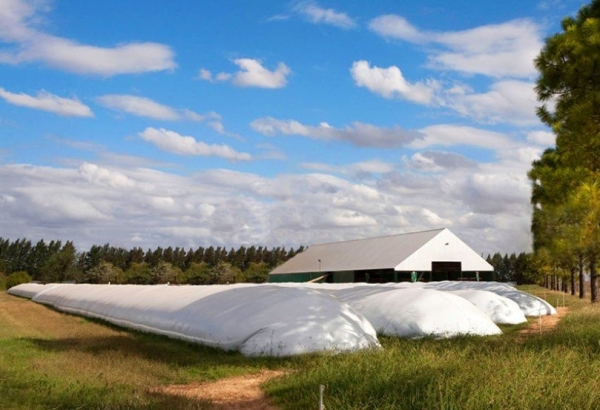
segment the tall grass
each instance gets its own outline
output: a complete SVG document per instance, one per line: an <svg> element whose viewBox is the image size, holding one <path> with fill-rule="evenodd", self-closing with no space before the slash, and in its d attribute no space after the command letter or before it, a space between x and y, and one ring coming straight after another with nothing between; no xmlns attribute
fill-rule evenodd
<svg viewBox="0 0 600 410"><path fill-rule="evenodd" d="M555 331L532 335L524 340L515 333L491 337L466 337L447 340L406 340L382 337L383 350L353 354L295 358L299 371L268 383L266 389L285 409L302 409L314 407L318 399L318 385L326 385L325 406L332 409L600 409L600 310L568 296L571 311ZM560 294L547 291L546 295L550 301Z"/></svg>

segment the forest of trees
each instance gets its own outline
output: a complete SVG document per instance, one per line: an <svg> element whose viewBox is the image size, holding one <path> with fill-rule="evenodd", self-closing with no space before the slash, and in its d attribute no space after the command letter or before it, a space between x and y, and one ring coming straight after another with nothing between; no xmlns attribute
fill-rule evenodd
<svg viewBox="0 0 600 410"><path fill-rule="evenodd" d="M40 240L34 245L31 241L24 239L12 240L0 238L0 273L7 281L13 279L18 282L28 279L45 283L70 281L88 283L157 284L161 283L186 284L218 284L242 282L260 283L265 281L270 270L303 250L303 247L288 250L280 247L268 249L262 246L240 247L236 249L211 246L207 248L188 249L168 247L144 250L140 248L127 249L113 247L108 244L101 246L92 246L88 251L77 252L73 242L49 241Z"/></svg>
<svg viewBox="0 0 600 410"><path fill-rule="evenodd" d="M528 175L533 185L531 200L533 208L532 229L535 257L541 272L552 279L568 277L572 292L579 281L579 297L585 297L584 272L590 271L591 302L598 302L597 281L597 266L600 254L600 0L593 0L590 4L581 8L576 17L567 17L562 22L562 32L547 39L545 45L535 63L540 74L536 89L538 98L544 105L538 109L538 117L550 127L556 136L556 146L545 151L540 159L534 162Z"/></svg>

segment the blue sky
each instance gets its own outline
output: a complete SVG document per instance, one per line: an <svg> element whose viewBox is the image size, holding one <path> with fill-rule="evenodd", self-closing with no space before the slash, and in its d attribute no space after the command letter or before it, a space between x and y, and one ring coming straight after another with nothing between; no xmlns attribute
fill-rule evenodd
<svg viewBox="0 0 600 410"><path fill-rule="evenodd" d="M532 161L555 142L553 136L536 117L534 60L546 37L558 31L562 17L574 14L586 2L571 0L476 2L460 0L406 2L268 1L171 2L106 0L99 2L0 0L0 237L73 240L80 250L103 243L132 248L262 245L286 247L447 227L480 253L530 251L530 188L526 175Z"/></svg>

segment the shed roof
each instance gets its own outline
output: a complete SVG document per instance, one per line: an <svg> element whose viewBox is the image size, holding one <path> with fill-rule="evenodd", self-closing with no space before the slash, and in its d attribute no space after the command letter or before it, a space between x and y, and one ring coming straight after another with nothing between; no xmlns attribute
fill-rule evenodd
<svg viewBox="0 0 600 410"><path fill-rule="evenodd" d="M307 249L273 270L270 274L282 274L312 272L327 272L384 269L393 269L403 261L413 254L445 229L435 229L426 231L349 241L312 245Z"/></svg>

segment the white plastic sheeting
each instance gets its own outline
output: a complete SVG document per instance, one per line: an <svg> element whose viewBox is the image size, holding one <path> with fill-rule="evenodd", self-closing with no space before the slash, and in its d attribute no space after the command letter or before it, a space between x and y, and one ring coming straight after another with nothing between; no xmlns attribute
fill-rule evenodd
<svg viewBox="0 0 600 410"><path fill-rule="evenodd" d="M551 314L556 311L544 301L529 294L517 291L513 286L491 282L442 282L418 283L403 282L399 283L373 284L346 283L326 284L301 284L305 286L335 295L346 301L371 320L371 315L367 312L362 310L362 304L356 304L356 299L362 295L367 296L371 294L392 289L428 289L457 295L469 301L482 311L496 324L520 324L526 321L525 312L530 313L529 306L538 307L535 314L539 315L539 306L543 306L543 314ZM457 315L456 309L463 309L457 306L447 307L448 311L427 308L428 304L420 305L419 315L412 315L407 318L404 311L406 307L401 300L396 302L392 296L389 302L398 304L388 314L386 320L395 321L404 320L419 321L418 316L427 316L429 321L446 321L448 316ZM525 311L513 300L492 291L484 290L485 285L490 289L496 289L507 295L511 294L524 305ZM452 327L453 320L446 324L437 326L440 333L454 334ZM464 324L454 329L461 334L480 334L477 327L465 331ZM373 301L375 309L385 309L375 297ZM344 297L346 293L355 296L347 301ZM300 286L292 283L283 284L279 286ZM467 308L464 312L472 311ZM396 297L401 298L400 293ZM473 322L478 324L478 320Z"/></svg>
<svg viewBox="0 0 600 410"><path fill-rule="evenodd" d="M468 289L483 290L491 292L509 299L518 304L520 308L526 316L535 316L552 315L556 314L556 309L543 299L536 297L528 293L517 290L515 287L507 283L495 282L463 282L443 281L441 282L430 282L422 285L426 288L447 291L461 290Z"/></svg>
<svg viewBox="0 0 600 410"><path fill-rule="evenodd" d="M46 284L46 285L34 283L29 283L23 284L11 288L6 292L13 295L31 299L37 294L43 291L61 285L55 284Z"/></svg>
<svg viewBox="0 0 600 410"><path fill-rule="evenodd" d="M380 347L375 331L368 321L348 305L331 296L306 288L283 288L271 285L195 286L80 285L65 285L47 287L33 296L33 300L66 312L101 319L121 326L199 343L228 350L238 350L247 356L286 356L321 351L352 351L360 349ZM20 290L18 286L8 292L19 295Z"/></svg>
<svg viewBox="0 0 600 410"><path fill-rule="evenodd" d="M495 335L503 333L487 315L466 299L449 293L415 287L404 288L376 285L364 285L333 291L334 295L354 308L366 317L380 334L405 338L418 338L422 337L447 338L462 335Z"/></svg>
<svg viewBox="0 0 600 410"><path fill-rule="evenodd" d="M448 291L447 292L463 298L474 304L478 309L487 314L490 319L496 324L514 325L523 323L527 321L526 316L517 303L512 300L488 291L471 289L462 289L464 290Z"/></svg>
<svg viewBox="0 0 600 410"><path fill-rule="evenodd" d="M443 338L464 335L494 335L502 332L495 324L515 324L524 322L525 317L556 313L555 309L543 300L521 291L508 284L493 282L448 282L408 283L380 284L349 283L339 284L310 284L288 283L253 285L174 286L35 284L24 284L10 289L8 293L29 298L67 312L102 319L118 325L230 350L238 350L247 356L285 356L320 351L351 351L366 348L380 348L375 333L407 338L430 337Z"/></svg>

